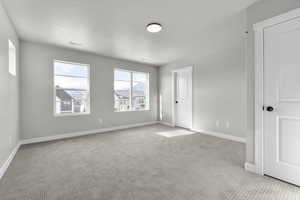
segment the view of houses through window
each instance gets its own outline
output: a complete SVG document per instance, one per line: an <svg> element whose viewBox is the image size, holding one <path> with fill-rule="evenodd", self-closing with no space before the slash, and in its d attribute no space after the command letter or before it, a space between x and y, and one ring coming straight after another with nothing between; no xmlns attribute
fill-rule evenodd
<svg viewBox="0 0 300 200"><path fill-rule="evenodd" d="M126 71L128 70L115 69L114 74L114 100L115 98L114 106L114 110L119 112L120 111L126 111L145 110L149 110L149 73L138 72Z"/></svg>
<svg viewBox="0 0 300 200"><path fill-rule="evenodd" d="M72 63L60 61L54 61L54 73L55 107L55 115L72 114L82 114L90 112L90 108L89 101L90 103L89 86L89 65L84 64Z"/></svg>

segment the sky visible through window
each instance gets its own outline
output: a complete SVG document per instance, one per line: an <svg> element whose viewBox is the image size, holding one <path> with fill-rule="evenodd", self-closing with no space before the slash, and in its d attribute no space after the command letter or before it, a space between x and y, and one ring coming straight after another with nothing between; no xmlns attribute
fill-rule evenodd
<svg viewBox="0 0 300 200"><path fill-rule="evenodd" d="M115 86L114 84L115 90L125 90L129 88L130 86L130 82L131 78L130 76L131 72L124 71L120 70L116 70L115 73ZM147 75L146 73L142 73L137 72L133 73L133 87L134 87L140 83L146 83L147 81Z"/></svg>
<svg viewBox="0 0 300 200"><path fill-rule="evenodd" d="M55 75L63 75L72 76L83 77L87 78L88 76L88 69L86 65L82 65L70 63L65 63L57 61L55 63Z"/></svg>
<svg viewBox="0 0 300 200"><path fill-rule="evenodd" d="M54 64L55 76L55 85L56 87L65 88L73 88L84 89L88 89L88 69L87 65L82 65L70 63L66 63L57 61L56 60Z"/></svg>

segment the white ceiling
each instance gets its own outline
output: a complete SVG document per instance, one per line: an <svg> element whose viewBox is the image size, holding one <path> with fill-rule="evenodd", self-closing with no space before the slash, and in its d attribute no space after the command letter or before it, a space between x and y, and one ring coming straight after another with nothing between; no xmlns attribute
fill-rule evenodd
<svg viewBox="0 0 300 200"><path fill-rule="evenodd" d="M46 43L65 47L74 48L107 56L159 65L169 63L179 59L184 56L200 53L214 45L218 45L218 40L212 39L212 37L219 38L218 33L226 21L230 21L231 19L256 0L2 0L5 8L13 22L20 37L24 40ZM157 34L152 34L145 31L145 25L151 22L160 22L163 26L163 31ZM71 41L82 43L82 46L73 46L68 43ZM226 41L226 33L222 40Z"/></svg>

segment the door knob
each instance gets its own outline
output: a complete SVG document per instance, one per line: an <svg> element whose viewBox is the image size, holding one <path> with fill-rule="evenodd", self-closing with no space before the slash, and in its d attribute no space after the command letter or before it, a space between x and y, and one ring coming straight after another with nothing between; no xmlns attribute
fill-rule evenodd
<svg viewBox="0 0 300 200"><path fill-rule="evenodd" d="M271 112L275 109L271 106L269 106L265 109L269 112Z"/></svg>
<svg viewBox="0 0 300 200"><path fill-rule="evenodd" d="M178 102L179 101L174 102L177 104Z"/></svg>

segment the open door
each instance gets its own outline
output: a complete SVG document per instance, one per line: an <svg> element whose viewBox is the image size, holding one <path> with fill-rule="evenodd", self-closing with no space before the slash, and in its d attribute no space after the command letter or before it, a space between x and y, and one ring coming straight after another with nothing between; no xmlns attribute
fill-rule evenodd
<svg viewBox="0 0 300 200"><path fill-rule="evenodd" d="M264 105L265 103L264 115L264 174L272 176L297 185L300 185L300 100L300 92L299 88L300 82L300 58L299 54L300 50L300 18L296 18L264 29Z"/></svg>

